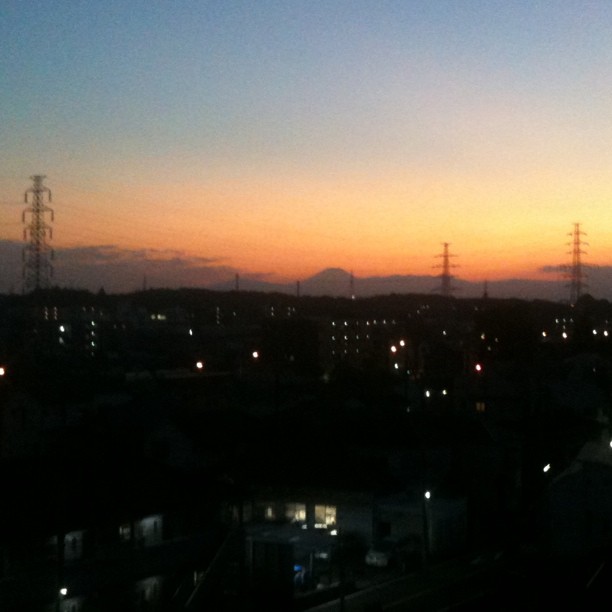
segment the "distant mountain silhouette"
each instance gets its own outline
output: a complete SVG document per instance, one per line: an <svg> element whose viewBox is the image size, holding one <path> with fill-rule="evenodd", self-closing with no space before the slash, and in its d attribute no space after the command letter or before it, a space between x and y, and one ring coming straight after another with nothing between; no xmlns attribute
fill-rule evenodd
<svg viewBox="0 0 612 612"><path fill-rule="evenodd" d="M333 296L350 297L350 273L340 268L328 268L302 281L301 282L301 293L314 296L329 295Z"/></svg>
<svg viewBox="0 0 612 612"><path fill-rule="evenodd" d="M141 288L146 275L148 288L174 288L197 287L230 292L236 288L235 274L241 271L213 258L203 258L173 252L121 248L111 245L99 245L56 249L54 282L59 286L97 291L103 286L107 293L130 292ZM288 283L268 282L263 274L240 274L238 289L242 291L273 292L296 295L299 280L301 295L343 297L349 297L351 293L350 273L342 268L329 267L307 278L296 278ZM518 278L488 281L487 288L488 295L493 298L539 299L561 302L569 300L569 290L566 265L545 265L536 272L549 274L550 280L533 280ZM440 291L441 283L439 275L407 275L355 277L353 285L355 297L367 297L392 294L434 294ZM0 293L10 293L21 290L21 282L23 242L0 239ZM586 278L584 291L597 299L612 300L612 266L584 264ZM481 297L484 291L484 281L469 281L458 278L452 278L453 296L460 298Z"/></svg>
<svg viewBox="0 0 612 612"><path fill-rule="evenodd" d="M355 277L353 285L356 297L368 297L395 293L400 294L433 294L439 292L441 284L439 276L427 275L393 275L389 276ZM489 297L503 298L539 299L557 301L563 301L569 295L563 283L554 280L549 281L518 279L505 279L486 283ZM351 290L350 273L340 268L327 268L316 274L300 281L300 294L314 296L350 297ZM288 284L270 283L262 280L245 278L240 280L239 289L247 291L276 292L294 294L297 290L297 283ZM474 282L452 278L453 296L469 298L482 297L484 290L484 282ZM209 286L210 289L227 291L235 288L234 280Z"/></svg>

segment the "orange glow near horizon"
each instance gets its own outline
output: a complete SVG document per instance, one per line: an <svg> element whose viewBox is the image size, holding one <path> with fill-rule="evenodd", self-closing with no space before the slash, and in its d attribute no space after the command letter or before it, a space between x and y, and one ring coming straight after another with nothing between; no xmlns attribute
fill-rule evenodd
<svg viewBox="0 0 612 612"><path fill-rule="evenodd" d="M35 15L19 2L7 15L6 44L17 61L8 63L4 102L0 221L5 242L22 241L21 207L31 174L46 174L56 214L53 248L83 247L66 253L64 283L91 284L123 277L123 286L135 286L146 273L157 283L215 284L239 275L290 283L331 267L352 271L356 277L400 275L438 276L443 243L449 243L453 275L465 280L538 279L558 280L554 269L570 264L569 234L577 221L586 233L585 263L612 268L612 123L609 118L612 11L607 3L555 3L456 3L361 3L358 11L332 3L191 3L185 8L122 5L109 12L100 3L42 3ZM19 284L20 254L13 244L4 244L10 256L0 288ZM24 35L35 30L62 32L61 40Z"/></svg>
<svg viewBox="0 0 612 612"><path fill-rule="evenodd" d="M545 190L551 177L522 184L515 192L504 193L492 178L472 177L462 178L422 173L417 178L389 173L373 178L348 175L322 179L297 173L292 175L257 177L233 181L176 184L157 182L106 191L84 190L56 181L53 185L56 216L54 247L112 244L121 248L157 250L160 258L174 252L201 258L248 274L262 274L271 279L289 281L305 278L327 267L338 267L354 273L356 277L396 275L439 275L443 242L450 242L452 275L468 280L498 280L506 278L554 279L554 274L541 272L539 268L569 263L568 244L580 193L567 192L562 201ZM612 187L598 184L588 212L579 220L587 233L597 237L598 248L589 249L589 260L611 261L612 243L612 230L598 222L604 214L605 203L612 198Z"/></svg>

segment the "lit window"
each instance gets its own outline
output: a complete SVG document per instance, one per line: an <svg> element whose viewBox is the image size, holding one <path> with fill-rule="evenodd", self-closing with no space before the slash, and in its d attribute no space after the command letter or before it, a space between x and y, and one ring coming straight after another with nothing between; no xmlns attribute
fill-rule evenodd
<svg viewBox="0 0 612 612"><path fill-rule="evenodd" d="M265 509L265 516L266 520L274 520L275 518L275 513L274 508L272 505L268 505Z"/></svg>
<svg viewBox="0 0 612 612"><path fill-rule="evenodd" d="M321 528L325 529L331 526L336 524L336 506L322 505L315 505L315 528Z"/></svg>
<svg viewBox="0 0 612 612"><path fill-rule="evenodd" d="M483 413L486 411L486 407L485 402L479 401L477 401L475 407L476 405L476 412Z"/></svg>
<svg viewBox="0 0 612 612"><path fill-rule="evenodd" d="M287 503L285 507L285 516L288 521L293 522L306 522L306 505L303 503Z"/></svg>

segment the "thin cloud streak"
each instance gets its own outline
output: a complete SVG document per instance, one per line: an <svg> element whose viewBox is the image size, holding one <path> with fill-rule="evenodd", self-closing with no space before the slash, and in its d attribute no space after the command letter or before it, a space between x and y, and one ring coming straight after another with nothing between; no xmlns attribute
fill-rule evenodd
<svg viewBox="0 0 612 612"><path fill-rule="evenodd" d="M184 287L203 287L233 278L237 272L233 267L223 264L221 259L199 257L175 250L140 249L134 250L119 247L115 245L98 245L57 249L55 253L53 285L96 291L102 288L109 293L123 293L141 289L145 283L147 287L179 288ZM23 243L4 240L0 242L0 292L19 292L21 288L21 278Z"/></svg>
<svg viewBox="0 0 612 612"><path fill-rule="evenodd" d="M331 280L329 269L309 278L296 277L285 282L275 280L277 275L267 272L245 272L225 263L225 258L195 256L183 251L174 249L129 249L110 244L55 249L53 285L65 288L84 289L95 292L103 288L108 293L128 293L146 288L163 288L174 289L188 287L227 290L235 288L235 276L239 274L239 288L246 290L296 292L296 280L300 281L303 295L348 295L348 272L339 269ZM567 301L569 293L568 265L558 264L538 267L537 271L551 276L550 280L537 280L522 278L508 278L489 282L490 297ZM373 276L360 277L357 271L354 279L357 296L381 295L391 293L428 293L436 291L440 283L439 276L405 275ZM24 242L0 239L0 293L20 293L22 286L22 257ZM598 299L612 300L612 266L584 265L585 279L584 290ZM466 281L454 275L455 298L482 296L484 281Z"/></svg>

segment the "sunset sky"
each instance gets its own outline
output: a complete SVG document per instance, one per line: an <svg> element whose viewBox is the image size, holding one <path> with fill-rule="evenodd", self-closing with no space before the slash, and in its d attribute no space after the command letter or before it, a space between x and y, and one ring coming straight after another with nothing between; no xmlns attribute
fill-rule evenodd
<svg viewBox="0 0 612 612"><path fill-rule="evenodd" d="M0 241L22 241L23 196L33 174L46 174L56 215L51 243L58 252L57 275L65 285L88 284L73 270L77 258L134 262L152 279L160 269L171 278L172 267L198 269L194 283L205 284L239 274L286 281L304 278L330 266L352 270L356 275L435 274L443 242L449 242L457 276L465 279L550 278L541 268L570 262L568 234L579 221L588 241L588 263L612 266L612 1L420 0L4 0L0 5ZM0 291L21 275L19 270L2 262ZM139 286L140 275L121 282ZM62 268L62 251L71 263Z"/></svg>

